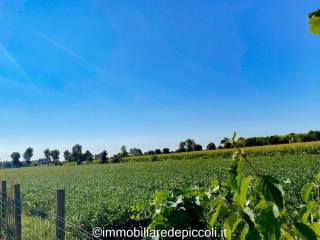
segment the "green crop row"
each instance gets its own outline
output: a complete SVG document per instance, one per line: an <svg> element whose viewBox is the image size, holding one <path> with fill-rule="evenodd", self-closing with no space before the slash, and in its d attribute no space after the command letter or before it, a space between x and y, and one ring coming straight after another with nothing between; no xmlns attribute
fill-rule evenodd
<svg viewBox="0 0 320 240"><path fill-rule="evenodd" d="M297 143L275 145L271 145L252 147L248 147L242 148L247 154L247 155L252 157L265 156L280 156L290 154L290 155L305 154L320 154L320 141L315 142ZM227 158L231 157L236 150L232 148L228 149L206 150L201 151L185 152L165 154L127 157L123 159L126 162L135 162L152 161L159 160L178 159L176 160L182 159L205 158L223 157Z"/></svg>

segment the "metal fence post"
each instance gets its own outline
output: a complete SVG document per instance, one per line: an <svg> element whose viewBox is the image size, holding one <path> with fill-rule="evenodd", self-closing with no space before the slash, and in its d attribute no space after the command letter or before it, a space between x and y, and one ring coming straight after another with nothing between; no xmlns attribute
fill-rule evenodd
<svg viewBox="0 0 320 240"><path fill-rule="evenodd" d="M6 181L2 181L1 184L1 201L2 205L1 203L2 212L1 216L2 222L1 220L2 225L2 229L5 229L6 222L7 210L7 186Z"/></svg>
<svg viewBox="0 0 320 240"><path fill-rule="evenodd" d="M59 240L64 240L65 234L65 221L64 223L65 215L65 190L63 189L59 189L57 190L56 209L56 239Z"/></svg>
<svg viewBox="0 0 320 240"><path fill-rule="evenodd" d="M18 184L14 185L14 206L15 224L15 240L21 240L21 205L20 190L20 186L21 185Z"/></svg>

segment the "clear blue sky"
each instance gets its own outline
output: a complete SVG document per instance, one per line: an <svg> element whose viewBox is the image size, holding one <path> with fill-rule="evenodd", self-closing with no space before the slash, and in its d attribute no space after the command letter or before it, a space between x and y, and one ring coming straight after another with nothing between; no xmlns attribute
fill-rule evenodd
<svg viewBox="0 0 320 240"><path fill-rule="evenodd" d="M319 65L320 47L320 37L309 33L306 14L320 6L319 1L289 0L246 0L238 1L224 0L194 1L167 0L140 1L100 0L22 1L0 0L0 158L6 161L13 150L23 152L29 145L35 149L35 158L40 157L45 148L57 148L62 151L77 143L94 152L106 149L111 153L117 152L122 144L132 147L140 147L144 150L166 147L175 148L180 140L191 137L204 146L210 141L217 141L225 136L231 136L234 129L244 136L306 131L312 129L320 129L320 69Z"/></svg>

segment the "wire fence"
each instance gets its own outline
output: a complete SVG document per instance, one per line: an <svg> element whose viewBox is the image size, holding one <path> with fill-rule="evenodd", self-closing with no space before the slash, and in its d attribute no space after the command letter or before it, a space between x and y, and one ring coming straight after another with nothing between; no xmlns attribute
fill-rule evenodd
<svg viewBox="0 0 320 240"><path fill-rule="evenodd" d="M95 240L100 238L93 236L91 232L66 220L65 215L65 189L58 189L56 195L56 206L55 211L51 212L38 207L36 212L31 208L28 207L28 203L22 201L20 191L20 185L16 185L12 188L7 188L6 180L1 182L0 201L0 240L41 240L45 239L50 240Z"/></svg>

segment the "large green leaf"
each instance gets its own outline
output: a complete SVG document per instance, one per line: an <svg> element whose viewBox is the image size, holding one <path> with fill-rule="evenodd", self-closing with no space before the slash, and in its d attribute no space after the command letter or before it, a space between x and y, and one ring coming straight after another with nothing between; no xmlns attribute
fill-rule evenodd
<svg viewBox="0 0 320 240"><path fill-rule="evenodd" d="M247 226L242 230L242 231L240 235L240 239L243 240L260 240L261 238L257 229L253 227L254 228L251 228Z"/></svg>
<svg viewBox="0 0 320 240"><path fill-rule="evenodd" d="M302 199L304 202L308 202L311 191L312 193L313 188L313 184L309 183L305 185L304 186L302 189L301 195Z"/></svg>
<svg viewBox="0 0 320 240"><path fill-rule="evenodd" d="M277 185L280 182L270 176L263 175L265 176L259 176L257 179L256 183L256 187L257 191L261 193L261 194L267 201L271 201L276 204L280 211L283 209L283 196L282 192Z"/></svg>
<svg viewBox="0 0 320 240"><path fill-rule="evenodd" d="M231 188L235 193L239 193L240 191L241 173L241 162L240 157L236 154L235 154L229 168L228 173L228 181L229 185Z"/></svg>
<svg viewBox="0 0 320 240"><path fill-rule="evenodd" d="M237 224L238 224L237 219L237 215L236 215L233 213L229 215L227 219L226 219L224 223L224 227L226 230L226 235L227 233L226 238L227 240L231 240L232 238L232 234L234 229L234 225Z"/></svg>
<svg viewBox="0 0 320 240"><path fill-rule="evenodd" d="M315 232L318 238L320 238L320 223L316 222L311 224L310 225L311 229Z"/></svg>
<svg viewBox="0 0 320 240"><path fill-rule="evenodd" d="M237 196L237 201L239 205L239 206L243 208L247 199L247 194L252 178L253 177L249 176L241 180L240 187L240 192Z"/></svg>
<svg viewBox="0 0 320 240"><path fill-rule="evenodd" d="M302 221L306 223L308 223L309 219L309 218L311 214L317 206L317 202L313 201L308 201L306 205L305 210L302 216Z"/></svg>
<svg viewBox="0 0 320 240"><path fill-rule="evenodd" d="M260 215L258 221L258 226L259 232L263 235L264 239L273 240L281 239L280 238L281 234L280 233L280 225L279 221L274 215L272 207L267 207L269 208L263 209L260 213Z"/></svg>
<svg viewBox="0 0 320 240"><path fill-rule="evenodd" d="M253 228L255 224L254 213L252 210L247 207L245 207L241 213L242 218L243 218L250 228Z"/></svg>
<svg viewBox="0 0 320 240"><path fill-rule="evenodd" d="M317 236L314 230L313 230L307 225L303 223L299 222L295 222L294 224L296 231L296 233L299 238L299 239L306 240L316 240L317 238Z"/></svg>
<svg viewBox="0 0 320 240"><path fill-rule="evenodd" d="M219 198L218 198L214 200L213 204L215 209L211 217L211 219L209 223L212 227L214 226L218 218L223 204L224 204L225 198L221 198L223 197Z"/></svg>

